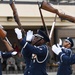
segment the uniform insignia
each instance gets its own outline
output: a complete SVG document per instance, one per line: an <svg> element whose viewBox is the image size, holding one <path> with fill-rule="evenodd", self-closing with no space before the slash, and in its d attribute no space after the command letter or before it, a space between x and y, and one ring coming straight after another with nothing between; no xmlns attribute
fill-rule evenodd
<svg viewBox="0 0 75 75"><path fill-rule="evenodd" d="M37 57L37 55L36 54L32 54L33 63L35 63L35 61Z"/></svg>

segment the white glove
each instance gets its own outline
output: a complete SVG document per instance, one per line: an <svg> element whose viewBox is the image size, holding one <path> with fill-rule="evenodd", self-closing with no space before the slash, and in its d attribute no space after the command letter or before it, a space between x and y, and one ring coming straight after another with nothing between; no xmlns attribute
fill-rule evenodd
<svg viewBox="0 0 75 75"><path fill-rule="evenodd" d="M59 43L57 43L61 46L62 45L62 41L63 40L59 39Z"/></svg>
<svg viewBox="0 0 75 75"><path fill-rule="evenodd" d="M3 29L3 27L4 26L0 25L0 28Z"/></svg>
<svg viewBox="0 0 75 75"><path fill-rule="evenodd" d="M26 40L27 41L31 42L33 35L33 31L29 30L27 33Z"/></svg>
<svg viewBox="0 0 75 75"><path fill-rule="evenodd" d="M15 28L15 33L17 34L17 38L20 39L22 38L22 33L20 29L19 28Z"/></svg>
<svg viewBox="0 0 75 75"><path fill-rule="evenodd" d="M57 55L59 55L60 51L61 53L62 51L59 45L57 43L57 46L55 45L52 46L52 51Z"/></svg>
<svg viewBox="0 0 75 75"><path fill-rule="evenodd" d="M10 54L15 55L18 53L15 51L14 51Z"/></svg>

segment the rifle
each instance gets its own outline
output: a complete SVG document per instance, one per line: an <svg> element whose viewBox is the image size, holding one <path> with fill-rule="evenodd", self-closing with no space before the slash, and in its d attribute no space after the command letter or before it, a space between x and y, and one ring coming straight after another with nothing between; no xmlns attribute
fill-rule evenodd
<svg viewBox="0 0 75 75"><path fill-rule="evenodd" d="M13 11L14 18L15 22L16 22L23 33L25 33L24 29L22 27L18 14L17 10L15 6L15 2L14 4L13 0L10 0L10 5Z"/></svg>
<svg viewBox="0 0 75 75"><path fill-rule="evenodd" d="M49 38L51 41L52 37L52 36L54 29L55 26L57 15L56 13L52 26L50 32ZM51 49L51 53L52 55L51 60L53 60L54 56L54 54L52 50ZM52 46L52 43L49 44Z"/></svg>
<svg viewBox="0 0 75 75"><path fill-rule="evenodd" d="M44 21L44 20L41 10L40 4L38 2L38 5L41 17L44 28L45 29L48 36L50 40L51 41L47 44L50 46L52 46L51 40L54 29L55 23L56 23L56 19L57 15L55 15L54 21L52 25L52 27L50 33L49 35L49 33ZM54 58L54 52L53 54L52 50L50 50L52 55L52 58ZM57 11L56 9L55 11ZM52 11L53 11L53 10L52 9Z"/></svg>
<svg viewBox="0 0 75 75"><path fill-rule="evenodd" d="M55 16L54 21L52 25L52 27L50 33L50 35L44 21L43 14L42 16L41 8L39 3L38 1L38 5L41 17L44 28L45 29L47 34L48 34L49 39L51 40L54 28L54 26L56 22L57 13ZM53 11L55 10L50 10ZM52 8L51 7L51 9L52 9Z"/></svg>
<svg viewBox="0 0 75 75"><path fill-rule="evenodd" d="M67 20L71 22L75 23L75 17L65 14L59 12L57 8L56 10L55 8L51 6L52 5L47 2L43 1L41 5L41 8L50 12L57 14L59 17L60 18L63 20Z"/></svg>
<svg viewBox="0 0 75 75"><path fill-rule="evenodd" d="M6 36L7 34L8 33L4 30L2 25L0 25L0 38L3 39L5 38L9 45L12 46L12 45Z"/></svg>
<svg viewBox="0 0 75 75"><path fill-rule="evenodd" d="M47 35L48 37L49 35L49 33L46 25L43 17L42 13L39 2L38 3L39 11L41 16L42 22Z"/></svg>

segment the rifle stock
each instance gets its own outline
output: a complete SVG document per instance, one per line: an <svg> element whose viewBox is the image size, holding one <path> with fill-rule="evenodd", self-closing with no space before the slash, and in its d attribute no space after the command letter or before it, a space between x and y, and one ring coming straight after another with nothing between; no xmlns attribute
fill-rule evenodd
<svg viewBox="0 0 75 75"><path fill-rule="evenodd" d="M13 11L14 19L15 21L18 25L21 30L21 31L25 33L24 29L22 27L18 14L17 10L13 1L11 0L10 1L10 5Z"/></svg>
<svg viewBox="0 0 75 75"><path fill-rule="evenodd" d="M59 17L60 18L63 20L67 20L71 22L75 23L75 17L65 14L59 12L59 10L51 6L52 5L47 2L43 1L41 5L41 9L43 9L50 12L57 14Z"/></svg>
<svg viewBox="0 0 75 75"><path fill-rule="evenodd" d="M47 2L44 1L41 3L41 7L40 8L50 12L58 14L58 10L51 6L52 5Z"/></svg>

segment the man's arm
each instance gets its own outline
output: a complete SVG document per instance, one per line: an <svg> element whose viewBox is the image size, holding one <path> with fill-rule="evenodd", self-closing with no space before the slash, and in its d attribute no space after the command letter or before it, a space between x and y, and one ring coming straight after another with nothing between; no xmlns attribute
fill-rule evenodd
<svg viewBox="0 0 75 75"><path fill-rule="evenodd" d="M10 44L4 39L1 40L4 42L4 43L8 51L9 52L1 52L2 57L4 58L8 58L17 54L16 50L15 52L14 49L13 50L12 46L10 46Z"/></svg>
<svg viewBox="0 0 75 75"><path fill-rule="evenodd" d="M70 64L75 64L75 54L70 56L69 56L62 52L62 51L59 45L55 46L57 45L53 45L52 47L52 51L58 56L61 63L67 64L72 65Z"/></svg>
<svg viewBox="0 0 75 75"><path fill-rule="evenodd" d="M70 57L68 56L64 53L59 53L59 55L58 55L60 59L60 62L67 64L71 64L69 65L75 64L75 54Z"/></svg>
<svg viewBox="0 0 75 75"><path fill-rule="evenodd" d="M12 45L11 47L5 39L1 40L3 41L8 51L13 51L14 49L13 50Z"/></svg>

